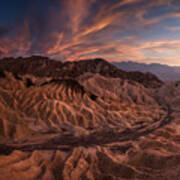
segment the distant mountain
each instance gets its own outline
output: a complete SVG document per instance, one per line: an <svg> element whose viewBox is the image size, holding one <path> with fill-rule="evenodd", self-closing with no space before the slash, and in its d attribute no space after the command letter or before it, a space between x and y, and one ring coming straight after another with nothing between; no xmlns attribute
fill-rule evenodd
<svg viewBox="0 0 180 180"><path fill-rule="evenodd" d="M144 73L149 72L153 73L154 74L160 78L161 80L166 81L175 81L180 80L180 67L164 65L155 63L151 64L146 64L142 63L132 62L128 61L130 62L113 62L112 64L121 69L129 72L130 71L139 71Z"/></svg>

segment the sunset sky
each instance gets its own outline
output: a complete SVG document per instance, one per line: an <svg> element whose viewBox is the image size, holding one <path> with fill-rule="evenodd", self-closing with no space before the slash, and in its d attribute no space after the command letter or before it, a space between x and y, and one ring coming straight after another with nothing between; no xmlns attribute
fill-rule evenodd
<svg viewBox="0 0 180 180"><path fill-rule="evenodd" d="M13 56L17 57L20 56L41 55L64 61L67 60L76 60L90 58L101 57L111 61L133 61L147 63L159 63L171 65L180 65L180 0L2 0L0 7L0 57Z"/></svg>

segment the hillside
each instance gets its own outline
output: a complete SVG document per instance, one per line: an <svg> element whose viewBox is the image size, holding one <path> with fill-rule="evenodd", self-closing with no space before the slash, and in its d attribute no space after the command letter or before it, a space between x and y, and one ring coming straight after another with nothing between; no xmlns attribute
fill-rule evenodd
<svg viewBox="0 0 180 180"><path fill-rule="evenodd" d="M126 79L138 82L142 84L147 87L158 87L160 86L164 83L157 78L157 77L150 73L132 72L127 72L117 68L113 65L102 59L96 59L79 61L71 62L67 62L61 63L63 62L55 61L51 60L46 57L36 56L31 56L33 57L25 58L16 58L18 59L10 58L6 58L1 60L0 63L0 68L4 71L13 72L11 73L18 74L31 74L35 76L42 77L47 76L45 77L64 78L74 78L79 76L87 72L94 73L98 73L102 75L102 76Z"/></svg>
<svg viewBox="0 0 180 180"><path fill-rule="evenodd" d="M180 83L163 84L157 77L151 74L135 73L128 73L113 66L106 61L99 59L74 62L67 62L63 63L35 56L34 59L5 59L0 62L0 109L0 180L22 179L25 180L81 180L99 180L110 179L114 180L139 179L143 180L178 179L180 172L180 167L179 163L180 159L180 123L179 119L180 115Z"/></svg>

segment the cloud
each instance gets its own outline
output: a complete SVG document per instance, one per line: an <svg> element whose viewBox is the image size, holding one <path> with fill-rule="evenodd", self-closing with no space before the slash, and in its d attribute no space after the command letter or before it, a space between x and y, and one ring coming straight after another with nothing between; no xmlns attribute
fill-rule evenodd
<svg viewBox="0 0 180 180"><path fill-rule="evenodd" d="M0 37L7 35L9 31L9 29L5 27L0 27Z"/></svg>
<svg viewBox="0 0 180 180"><path fill-rule="evenodd" d="M34 54L39 54L51 57L60 60L74 60L94 57L99 56L106 58L111 61L116 59L119 60L137 60L146 61L148 55L154 60L156 56L157 58L165 52L168 51L168 58L171 52L174 58L174 52L179 51L179 43L166 41L148 42L143 43L142 36L148 31L156 32L155 26L161 26L161 22L169 18L176 19L180 17L180 12L174 9L174 0L154 0L150 1L136 0L111 0L113 1L105 0L54 0L52 1L48 0L45 2L40 0L41 3L37 4L32 3L32 7L29 7L29 11L22 17L24 17L23 21L17 23L15 27L12 29L12 33L6 32L0 29L0 56L26 56ZM165 10L153 16L150 15L152 10L156 9L165 7ZM43 2L44 11L40 11ZM171 33L173 28L168 28ZM166 11L169 7L171 10Z"/></svg>
<svg viewBox="0 0 180 180"><path fill-rule="evenodd" d="M180 31L180 26L176 27L168 27L168 30L173 31Z"/></svg>
<svg viewBox="0 0 180 180"><path fill-rule="evenodd" d="M30 48L31 44L30 37L30 31L29 26L27 22L24 22L22 26L16 29L16 30L13 35L9 36L4 36L0 38L0 50L2 55L5 56L17 56L26 55L26 54Z"/></svg>

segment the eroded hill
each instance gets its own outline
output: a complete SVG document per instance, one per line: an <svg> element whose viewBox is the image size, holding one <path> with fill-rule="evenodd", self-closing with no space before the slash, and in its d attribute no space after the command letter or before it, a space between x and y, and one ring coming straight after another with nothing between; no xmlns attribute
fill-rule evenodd
<svg viewBox="0 0 180 180"><path fill-rule="evenodd" d="M2 71L6 71L11 72L15 74L23 74L21 75L29 74L40 77L44 77L65 78L74 78L79 76L87 72L94 73L98 73L103 76L116 78L127 79L130 81L135 81L140 83L147 87L159 87L164 83L160 80L154 75L150 73L132 72L128 72L121 70L117 68L113 65L102 59L93 59L80 61L68 62L64 62L64 63L57 61L50 60L50 59L46 57L36 56L31 56L33 57L23 58L5 58L0 61L0 70Z"/></svg>
<svg viewBox="0 0 180 180"><path fill-rule="evenodd" d="M57 180L62 179L66 180L93 179L142 179L146 180L171 179L179 179L180 169L180 98L180 87L177 83L165 85L152 74L148 80L149 75L138 74L136 78L123 71L116 69L105 61L101 60L79 62L63 64L61 62L57 71L53 72L53 64L57 67L58 62L46 63L46 60L29 61L19 66L14 64L15 60L6 61L7 65L3 61L0 82L0 179L10 179ZM19 71L21 66L25 66L25 70ZM143 82L149 83L153 83L153 85L147 85ZM120 72L125 75L117 74Z"/></svg>

